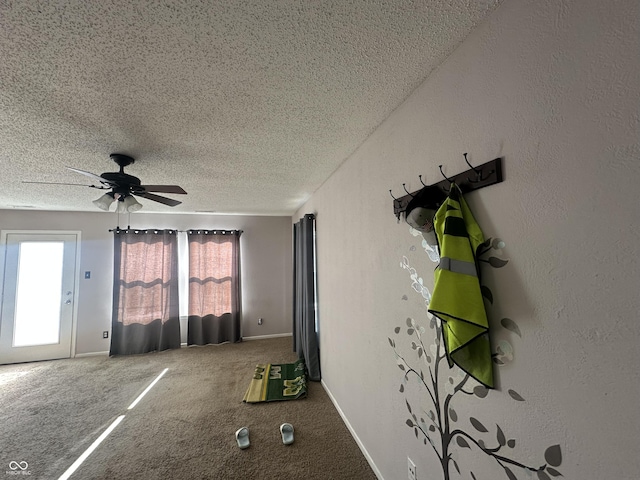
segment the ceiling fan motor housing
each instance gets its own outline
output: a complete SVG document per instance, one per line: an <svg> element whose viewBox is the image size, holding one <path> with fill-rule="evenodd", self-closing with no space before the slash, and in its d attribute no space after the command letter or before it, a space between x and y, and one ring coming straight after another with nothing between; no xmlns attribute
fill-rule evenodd
<svg viewBox="0 0 640 480"><path fill-rule="evenodd" d="M113 194L119 194L122 198L131 193L136 193L143 192L145 188L138 188L141 184L141 180L134 176L124 173L124 167L125 167L135 162L134 158L125 154L113 153L109 156L120 168L120 172L105 172L99 176L103 178L113 186Z"/></svg>

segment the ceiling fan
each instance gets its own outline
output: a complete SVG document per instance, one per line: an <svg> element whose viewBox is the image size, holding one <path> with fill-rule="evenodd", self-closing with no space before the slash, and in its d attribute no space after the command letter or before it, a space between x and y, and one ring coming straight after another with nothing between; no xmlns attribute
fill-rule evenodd
<svg viewBox="0 0 640 480"><path fill-rule="evenodd" d="M142 185L140 179L134 176L124 173L124 167L134 163L134 158L124 154L114 153L109 156L120 168L118 172L106 172L99 175L67 166L68 169L86 176L100 183L100 186L92 185L80 185L100 189L108 189L112 190L93 202L100 209L108 211L112 202L118 200L116 212L121 213L130 213L141 209L142 205L135 200L133 196L141 197L173 207L183 202L155 194L150 192L177 194L188 194L185 190L176 185ZM37 183L71 185L79 185L74 184L47 182L23 182L27 183Z"/></svg>

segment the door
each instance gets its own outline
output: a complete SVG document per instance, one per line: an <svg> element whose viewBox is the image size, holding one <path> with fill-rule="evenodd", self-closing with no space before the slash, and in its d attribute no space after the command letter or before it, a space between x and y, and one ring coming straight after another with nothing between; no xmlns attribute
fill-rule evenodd
<svg viewBox="0 0 640 480"><path fill-rule="evenodd" d="M0 324L0 364L67 358L71 357L72 351L75 311L75 295L77 284L77 260L79 232L16 232L6 231L1 233L4 246L4 270Z"/></svg>

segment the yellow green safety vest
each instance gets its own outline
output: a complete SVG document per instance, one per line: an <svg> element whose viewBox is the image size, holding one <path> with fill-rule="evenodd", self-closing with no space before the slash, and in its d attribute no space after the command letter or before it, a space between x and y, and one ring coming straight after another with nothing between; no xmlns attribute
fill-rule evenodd
<svg viewBox="0 0 640 480"><path fill-rule="evenodd" d="M446 353L450 368L454 363L488 388L494 388L493 369L488 331L488 322L480 286L476 256L478 246L484 242L482 231L476 222L457 185L452 184L449 196L436 213L434 220L434 226L440 250L440 262L435 272L435 283L428 311L442 320L442 330Z"/></svg>

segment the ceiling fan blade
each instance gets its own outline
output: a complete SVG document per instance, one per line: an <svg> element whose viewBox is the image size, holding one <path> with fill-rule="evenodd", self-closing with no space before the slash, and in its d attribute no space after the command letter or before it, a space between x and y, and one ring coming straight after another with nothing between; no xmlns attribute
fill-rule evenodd
<svg viewBox="0 0 640 480"><path fill-rule="evenodd" d="M70 183L54 182L50 182L30 181L22 181L22 183L33 184L55 185L79 186L80 186L99 189L107 189L110 187L81 184Z"/></svg>
<svg viewBox="0 0 640 480"><path fill-rule="evenodd" d="M78 173L82 174L102 183L108 184L111 185L115 185L113 182L109 181L98 175L96 175L90 172L85 171L71 167L65 167L68 169Z"/></svg>
<svg viewBox="0 0 640 480"><path fill-rule="evenodd" d="M181 204L182 202L176 200L146 192L142 193L136 193L132 193L137 196L142 197L154 201L170 206L175 206Z"/></svg>
<svg viewBox="0 0 640 480"><path fill-rule="evenodd" d="M140 185L140 187L144 189L147 192L172 193L170 194L187 194L187 192L179 186L175 185Z"/></svg>

